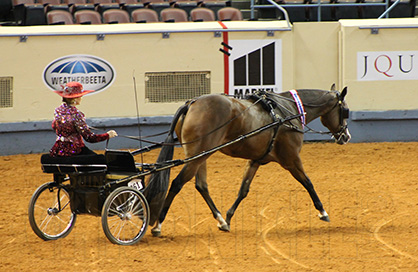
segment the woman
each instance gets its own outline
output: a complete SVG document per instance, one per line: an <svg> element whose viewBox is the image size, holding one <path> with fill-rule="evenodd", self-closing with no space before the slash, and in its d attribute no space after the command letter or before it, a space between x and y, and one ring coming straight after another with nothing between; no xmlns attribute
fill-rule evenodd
<svg viewBox="0 0 418 272"><path fill-rule="evenodd" d="M69 157L77 155L95 155L97 154L84 145L83 137L88 142L93 143L107 140L117 136L116 131L112 130L102 134L93 134L86 123L85 115L75 107L81 103L82 96L93 91L83 90L82 84L75 82L70 82L60 91L54 91L63 98L63 103L55 109L54 115L55 117L52 123L52 127L55 131L57 136L56 142L50 151L50 156L55 157Z"/></svg>

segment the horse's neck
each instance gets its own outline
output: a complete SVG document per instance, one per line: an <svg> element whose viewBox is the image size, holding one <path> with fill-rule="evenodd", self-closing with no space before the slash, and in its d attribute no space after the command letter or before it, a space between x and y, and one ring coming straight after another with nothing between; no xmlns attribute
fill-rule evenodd
<svg viewBox="0 0 418 272"><path fill-rule="evenodd" d="M302 90L298 92L304 106L304 109L306 113L306 122L308 123L312 121L326 113L331 110L335 103L336 96L332 92L328 91L316 90Z"/></svg>

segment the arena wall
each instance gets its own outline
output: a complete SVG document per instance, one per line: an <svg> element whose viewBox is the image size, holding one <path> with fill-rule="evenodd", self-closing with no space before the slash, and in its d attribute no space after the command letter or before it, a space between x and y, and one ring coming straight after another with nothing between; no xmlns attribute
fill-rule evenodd
<svg viewBox="0 0 418 272"><path fill-rule="evenodd" d="M313 88L328 89L335 82L338 89L348 85L349 94L347 98L351 111L349 126L354 142L375 141L418 141L418 101L417 90L418 70L417 56L418 19L385 19L381 20L343 20L335 22L296 23L290 27L283 21L260 22L254 21L233 22L175 23L96 25L9 27L0 27L0 155L45 152L52 146L55 137L50 127L53 110L60 102L60 97L52 91L65 82L66 76L56 77L53 87L46 77L51 76L48 69L65 58L95 57L109 65L110 77L93 76L87 72L81 76L88 86L100 85L94 93L85 97L80 108L87 115L89 124L100 129L115 128L121 135L138 135L138 118L140 134L147 135L164 132L167 128L175 111L185 100L198 94L189 90L182 94L184 87L195 79L191 79L194 73L202 73L207 82L206 92L241 95L259 88L270 89L277 92L298 88ZM170 81L161 83L169 92L162 95L164 102L150 100L150 78L161 74L167 78L187 76L186 81L169 85ZM265 61L269 66L260 65L262 84L251 84L252 58L258 55L272 56L273 60ZM138 142L119 137L110 141L109 148L137 148L141 146ZM313 134L306 134L305 140L326 140L330 137ZM249 68L241 74L233 69L242 60ZM311 125L316 129L324 129L318 121ZM106 147L103 143L91 146L97 150ZM172 96L171 91L179 96L167 101L164 96ZM161 141L163 135L150 140ZM247 84L236 83L246 79Z"/></svg>

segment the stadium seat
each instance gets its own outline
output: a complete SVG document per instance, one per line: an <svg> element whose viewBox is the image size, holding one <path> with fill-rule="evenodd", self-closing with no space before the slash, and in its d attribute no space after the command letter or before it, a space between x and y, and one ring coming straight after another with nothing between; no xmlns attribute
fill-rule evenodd
<svg viewBox="0 0 418 272"><path fill-rule="evenodd" d="M42 4L38 4L33 0L13 0L13 12L16 24L17 25L27 25L25 26L34 25L45 25L46 23L44 8Z"/></svg>
<svg viewBox="0 0 418 272"><path fill-rule="evenodd" d="M243 17L241 12L239 9L231 7L225 7L220 9L219 9L217 13L218 20L223 21L239 21L243 20Z"/></svg>
<svg viewBox="0 0 418 272"><path fill-rule="evenodd" d="M46 15L48 25L55 25L62 24L69 25L74 24L73 16L72 15L69 11L61 10L50 10Z"/></svg>
<svg viewBox="0 0 418 272"><path fill-rule="evenodd" d="M131 17L133 22L139 23L158 22L159 22L159 20L157 12L154 10L146 8L142 8L144 9L137 9L133 11L132 10Z"/></svg>
<svg viewBox="0 0 418 272"><path fill-rule="evenodd" d="M79 10L74 13L75 22L78 24L102 24L101 15L97 11L91 10Z"/></svg>
<svg viewBox="0 0 418 272"><path fill-rule="evenodd" d="M230 3L229 1L219 0L198 0L198 6L201 7L205 7L210 9L214 11L214 12L216 16L219 9L226 7L231 4Z"/></svg>
<svg viewBox="0 0 418 272"><path fill-rule="evenodd" d="M94 10L95 8L94 4L86 2L88 1L86 0L63 0L64 3L68 5L70 11L73 15L76 11L81 10Z"/></svg>
<svg viewBox="0 0 418 272"><path fill-rule="evenodd" d="M187 12L181 9L177 8L167 8L161 11L161 20L164 22L186 22L188 21L188 17Z"/></svg>
<svg viewBox="0 0 418 272"><path fill-rule="evenodd" d="M177 8L179 8L186 11L189 17L190 15L191 10L198 7L198 2L193 0L174 0L172 3L171 1L172 5L170 6Z"/></svg>
<svg viewBox="0 0 418 272"><path fill-rule="evenodd" d="M117 3L119 3L121 9L125 10L130 14L128 15L132 15L132 13L134 10L144 8L144 4L139 2L138 0L117 0Z"/></svg>
<svg viewBox="0 0 418 272"><path fill-rule="evenodd" d="M67 4L63 4L62 5L61 0L37 0L37 2L42 4L44 6L44 10L45 14L52 10L62 10L69 11L69 7Z"/></svg>
<svg viewBox="0 0 418 272"><path fill-rule="evenodd" d="M130 23L130 18L128 12L124 10L118 9L107 9L109 10L105 10L102 15L103 21L103 23L113 24L116 23Z"/></svg>
<svg viewBox="0 0 418 272"><path fill-rule="evenodd" d="M210 9L201 7L199 7L194 9L190 12L191 20L195 22L208 21L214 21L216 20L214 11Z"/></svg>
<svg viewBox="0 0 418 272"><path fill-rule="evenodd" d="M120 7L118 3L113 3L112 0L90 0L95 6L95 10L99 12L99 13L103 15L103 14L106 10L113 9L119 9Z"/></svg>
<svg viewBox="0 0 418 272"><path fill-rule="evenodd" d="M165 9L170 7L170 3L163 0L140 0L141 3L143 3L145 8L149 8L155 10L158 14L160 18L161 16L161 11Z"/></svg>

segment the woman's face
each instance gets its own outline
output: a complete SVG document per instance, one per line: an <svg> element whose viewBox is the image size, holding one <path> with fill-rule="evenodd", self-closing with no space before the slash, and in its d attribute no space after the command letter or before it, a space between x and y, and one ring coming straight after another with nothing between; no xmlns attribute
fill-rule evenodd
<svg viewBox="0 0 418 272"><path fill-rule="evenodd" d="M74 104L76 105L80 105L82 98L83 97L79 97L74 99Z"/></svg>

